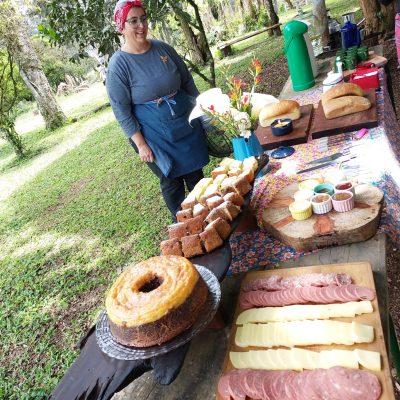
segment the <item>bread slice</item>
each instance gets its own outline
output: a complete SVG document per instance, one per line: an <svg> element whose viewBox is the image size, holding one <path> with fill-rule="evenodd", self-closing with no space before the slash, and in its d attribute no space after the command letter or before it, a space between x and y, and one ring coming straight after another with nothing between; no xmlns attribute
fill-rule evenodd
<svg viewBox="0 0 400 400"><path fill-rule="evenodd" d="M278 103L266 105L260 112L259 119L260 124L262 127L266 127L270 126L273 121L277 119L288 118L295 120L299 119L301 115L299 103L293 100L283 100Z"/></svg>
<svg viewBox="0 0 400 400"><path fill-rule="evenodd" d="M198 234L197 234L189 236L183 237L181 242L182 244L182 249L183 255L187 258L193 257L197 255L203 254L203 250L201 244L200 238Z"/></svg>
<svg viewBox="0 0 400 400"><path fill-rule="evenodd" d="M177 212L176 215L177 222L184 222L189 219L193 217L192 209L190 208L186 209L184 209Z"/></svg>
<svg viewBox="0 0 400 400"><path fill-rule="evenodd" d="M209 212L207 208L201 204L199 203L195 205L193 209L193 217L201 216L203 220L206 218Z"/></svg>
<svg viewBox="0 0 400 400"><path fill-rule="evenodd" d="M322 94L321 99L323 106L330 100L341 97L346 96L363 96L364 93L361 87L355 84L351 83L342 83L335 86Z"/></svg>
<svg viewBox="0 0 400 400"><path fill-rule="evenodd" d="M225 166L221 166L216 168L212 171L211 172L211 176L215 182L215 178L219 175L222 175L227 174L228 169L229 168Z"/></svg>
<svg viewBox="0 0 400 400"><path fill-rule="evenodd" d="M162 241L160 246L161 248L162 255L166 256L167 255L183 256L181 243L179 239L178 238L175 238L171 239Z"/></svg>
<svg viewBox="0 0 400 400"><path fill-rule="evenodd" d="M254 155L243 160L243 170L250 169L251 169L254 171L256 171L258 167L258 163Z"/></svg>
<svg viewBox="0 0 400 400"><path fill-rule="evenodd" d="M216 229L212 228L206 230L199 235L201 241L207 253L222 245L223 244L223 240L222 239L219 235Z"/></svg>
<svg viewBox="0 0 400 400"><path fill-rule="evenodd" d="M205 231L206 231L210 229L215 229L223 240L227 239L229 236L231 231L231 227L229 223L225 220L219 217L208 225L206 226Z"/></svg>
<svg viewBox="0 0 400 400"><path fill-rule="evenodd" d="M237 206L241 207L245 202L243 197L237 193L235 192L230 192L232 193L228 193L223 197L225 201L229 201L236 205Z"/></svg>
<svg viewBox="0 0 400 400"><path fill-rule="evenodd" d="M358 96L345 96L343 97L337 98L330 100L323 105L324 112L327 119L332 119L343 116L367 110L371 107L371 102L366 98Z"/></svg>

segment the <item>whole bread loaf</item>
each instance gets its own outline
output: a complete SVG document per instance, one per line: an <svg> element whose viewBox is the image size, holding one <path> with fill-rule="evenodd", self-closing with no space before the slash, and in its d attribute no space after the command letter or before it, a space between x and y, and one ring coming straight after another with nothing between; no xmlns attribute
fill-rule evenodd
<svg viewBox="0 0 400 400"><path fill-rule="evenodd" d="M337 85L329 90L322 94L321 99L323 107L330 100L345 96L363 96L364 93L361 87L355 84L351 83L342 83Z"/></svg>
<svg viewBox="0 0 400 400"><path fill-rule="evenodd" d="M300 109L300 105L296 101L292 100L283 100L278 103L268 105L262 108L259 115L259 122L262 127L266 127L270 126L273 121L277 119L288 118L295 120L299 119L301 115Z"/></svg>
<svg viewBox="0 0 400 400"><path fill-rule="evenodd" d="M345 96L332 99L326 102L323 106L324 111L326 119L331 119L366 110L370 108L371 104L369 100L361 96Z"/></svg>

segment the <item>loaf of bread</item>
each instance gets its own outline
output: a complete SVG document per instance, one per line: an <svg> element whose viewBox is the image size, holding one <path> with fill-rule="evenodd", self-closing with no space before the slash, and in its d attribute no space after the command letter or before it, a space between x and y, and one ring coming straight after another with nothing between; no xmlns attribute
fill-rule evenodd
<svg viewBox="0 0 400 400"><path fill-rule="evenodd" d="M277 119L288 118L295 120L299 119L301 115L300 109L300 105L296 101L292 100L283 100L278 103L274 104L270 104L264 107L261 111L259 117L259 122L262 127L266 127L270 126L273 121Z"/></svg>
<svg viewBox="0 0 400 400"><path fill-rule="evenodd" d="M367 110L371 107L371 102L367 98L359 96L344 96L327 101L323 106L324 111L326 119L331 119Z"/></svg>
<svg viewBox="0 0 400 400"><path fill-rule="evenodd" d="M340 98L344 96L363 96L364 93L361 87L355 84L351 83L342 83L337 85L329 90L322 94L321 99L323 106L329 101L333 99Z"/></svg>

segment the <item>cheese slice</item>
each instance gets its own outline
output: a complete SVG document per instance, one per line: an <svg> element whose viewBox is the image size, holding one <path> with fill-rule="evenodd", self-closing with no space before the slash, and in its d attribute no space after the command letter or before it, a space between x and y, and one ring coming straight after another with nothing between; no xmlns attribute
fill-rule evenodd
<svg viewBox="0 0 400 400"><path fill-rule="evenodd" d="M354 352L355 352L358 363L364 367L365 368L375 371L380 371L381 369L381 357L379 352L370 351L358 349L355 349Z"/></svg>
<svg viewBox="0 0 400 400"><path fill-rule="evenodd" d="M236 324L241 325L247 323L261 323L287 321L302 320L325 319L340 317L354 317L361 314L374 312L371 301L362 301L360 302L351 302L334 304L320 305L295 305L280 307L273 307L255 308L243 311L237 318Z"/></svg>
<svg viewBox="0 0 400 400"><path fill-rule="evenodd" d="M249 368L252 369L278 370L286 369L299 370L307 369L311 370L319 368L329 368L335 366L358 369L360 364L365 368L377 371L381 371L381 358L379 352L368 351L359 349L351 350L342 350L340 349L326 350L318 352L303 349L294 348L288 349L251 350L246 352L230 352L230 359L234 368L241 369Z"/></svg>
<svg viewBox="0 0 400 400"><path fill-rule="evenodd" d="M238 328L235 339L236 344L240 347L256 346L268 348L278 346L292 347L294 346L327 345L336 344L351 345L355 343L371 343L374 339L374 330L372 326L367 325L354 322L345 322L333 320L306 320L302 321L271 322L266 324L254 324L250 323Z"/></svg>

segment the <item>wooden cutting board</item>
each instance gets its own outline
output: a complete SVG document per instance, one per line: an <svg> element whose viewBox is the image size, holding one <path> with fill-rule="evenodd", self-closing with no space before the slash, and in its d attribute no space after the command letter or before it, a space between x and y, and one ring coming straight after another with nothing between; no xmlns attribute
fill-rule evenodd
<svg viewBox="0 0 400 400"><path fill-rule="evenodd" d="M371 108L368 110L332 119L326 120L321 101L319 101L317 109L314 114L314 115L311 127L311 134L313 139L339 134L341 133L355 131L362 128L370 128L378 126L378 122L376 100L376 94L374 89L365 90L365 96L371 101Z"/></svg>
<svg viewBox="0 0 400 400"><path fill-rule="evenodd" d="M327 214L319 215L313 214L308 220L298 221L293 219L288 208L289 204L294 201L293 195L298 189L298 184L296 183L288 186L277 194L263 212L262 219L263 227L276 238L299 251L309 251L333 245L340 245L364 241L374 236L377 230L383 203L383 193L373 185L367 184L356 185L355 209L344 213L337 212L333 210Z"/></svg>
<svg viewBox="0 0 400 400"><path fill-rule="evenodd" d="M381 354L382 370L378 372L368 371L377 375L382 387L382 393L379 400L395 400L389 364L383 334L379 312L378 299L372 301L374 313L358 315L354 318L334 318L332 319L347 322L354 320L360 323L371 325L374 327L375 339L372 343L365 343L348 346L343 345L319 346L306 346L301 348L316 351L335 349L352 350L356 348L373 351L377 351ZM375 290L375 287L371 265L367 262L362 262L358 263L346 263L340 264L322 265L265 271L256 271L247 273L242 282L242 286L253 279L275 275L287 276L300 275L307 273L328 273L332 272L349 274L352 278L355 284L368 287ZM235 345L236 324L233 323L222 372L224 373L234 369L229 357L229 351L246 351L256 349L263 349L255 347L242 348ZM243 310L240 309L238 300L233 321L236 321L237 317ZM223 400L222 399L217 390L217 400ZM360 367L361 371L365 368Z"/></svg>
<svg viewBox="0 0 400 400"><path fill-rule="evenodd" d="M275 136L273 135L270 127L263 127L259 125L255 132L258 139L264 150L269 150L274 149L280 146L286 146L299 144L307 142L308 136L310 130L311 120L311 116L313 112L313 105L309 104L300 107L301 115L300 119L293 121L293 130L290 134L282 136Z"/></svg>

